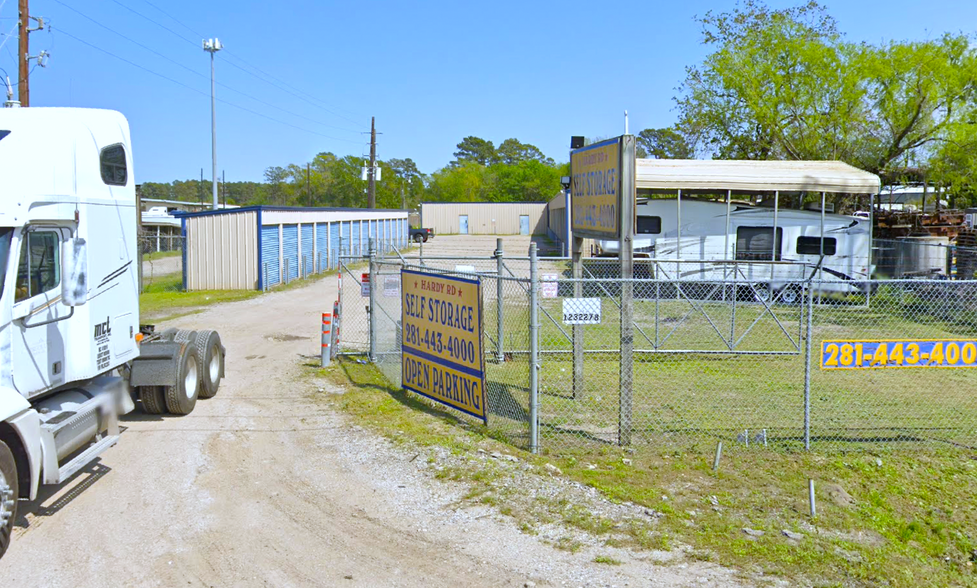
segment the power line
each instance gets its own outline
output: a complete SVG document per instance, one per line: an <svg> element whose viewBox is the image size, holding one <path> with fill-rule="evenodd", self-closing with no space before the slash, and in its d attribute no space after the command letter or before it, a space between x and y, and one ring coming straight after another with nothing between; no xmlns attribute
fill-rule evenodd
<svg viewBox="0 0 977 588"><path fill-rule="evenodd" d="M224 53L263 75L258 75L229 61L224 62L237 68L278 89L343 119L354 124L360 123L330 109L329 104L311 95L289 85L285 82L251 64L246 60L229 51L225 48ZM179 38L195 46L198 44L183 35L136 11L116 0L111 0L144 19L159 26ZM201 38L206 37L178 19L148 0L142 1L187 30Z"/></svg>
<svg viewBox="0 0 977 588"><path fill-rule="evenodd" d="M77 37L69 33L62 28L58 27L59 32L74 40L139 69L173 83L206 97L207 93L162 74L115 54ZM356 141L330 136L271 117L265 114L231 102L218 98L218 101L229 106L268 120L312 134L338 141L359 144L359 141Z"/></svg>
<svg viewBox="0 0 977 588"><path fill-rule="evenodd" d="M65 7L102 28L107 30L120 37L195 75L205 79L209 79L206 75L191 68L131 38L104 24L59 0L51 0ZM262 104L268 107L322 126L353 133L359 133L360 131L329 124L286 109L244 92L221 82L216 82L219 86Z"/></svg>

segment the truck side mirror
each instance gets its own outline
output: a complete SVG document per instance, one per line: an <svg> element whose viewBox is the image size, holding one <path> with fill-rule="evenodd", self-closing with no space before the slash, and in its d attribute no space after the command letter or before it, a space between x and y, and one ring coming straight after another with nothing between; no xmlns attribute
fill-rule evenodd
<svg viewBox="0 0 977 588"><path fill-rule="evenodd" d="M74 238L66 241L62 250L62 303L67 306L72 307L84 305L87 301L88 288L87 247L86 239Z"/></svg>

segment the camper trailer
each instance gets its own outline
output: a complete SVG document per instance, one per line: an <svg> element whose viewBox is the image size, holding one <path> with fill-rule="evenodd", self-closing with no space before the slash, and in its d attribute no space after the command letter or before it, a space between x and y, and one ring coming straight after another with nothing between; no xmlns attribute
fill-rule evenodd
<svg viewBox="0 0 977 588"><path fill-rule="evenodd" d="M658 260L656 275L661 279L699 281L735 281L749 283L760 298L792 303L799 299L803 283L813 275L821 292L859 292L871 275L870 254L870 220L818 211L768 208L742 204L686 199L649 199L637 201L634 257ZM599 241L602 255L616 256L619 250L617 241Z"/></svg>

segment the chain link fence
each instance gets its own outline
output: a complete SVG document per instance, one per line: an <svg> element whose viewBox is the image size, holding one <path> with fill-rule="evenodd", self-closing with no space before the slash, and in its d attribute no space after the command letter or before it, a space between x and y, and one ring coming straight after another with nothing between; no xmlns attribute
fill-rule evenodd
<svg viewBox="0 0 977 588"><path fill-rule="evenodd" d="M977 444L977 398L972 392L973 366L977 366L977 281L934 279L875 280L849 284L816 269L801 281L778 282L778 262L720 263L636 260L633 278L622 278L617 259L584 260L581 278L573 279L570 261L564 258L511 258L498 251L494 256L475 259L442 257L346 257L340 260L343 277L342 352L370 356L394 386L400 387L400 271L404 268L481 279L483 298L483 332L490 431L518 446L563 451L595 444L693 445L762 446L782 449L854 449ZM630 364L621 351L622 291L633 291L633 351ZM591 298L600 316L593 324L566 324L566 302ZM631 375L632 386L621 387L621 377ZM364 272L373 294L361 288Z"/></svg>

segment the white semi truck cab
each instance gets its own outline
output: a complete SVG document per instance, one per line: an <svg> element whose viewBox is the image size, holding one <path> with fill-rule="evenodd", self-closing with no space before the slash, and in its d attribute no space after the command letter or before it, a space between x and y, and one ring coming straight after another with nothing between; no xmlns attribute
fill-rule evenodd
<svg viewBox="0 0 977 588"><path fill-rule="evenodd" d="M129 126L122 113L103 110L66 108L0 108L0 558L8 548L20 498L36 499L40 484L62 484L119 440L118 417L135 409L135 400L149 413L189 414L198 399L215 395L223 375L225 350L216 331L155 331L139 322L139 253L136 200Z"/></svg>

